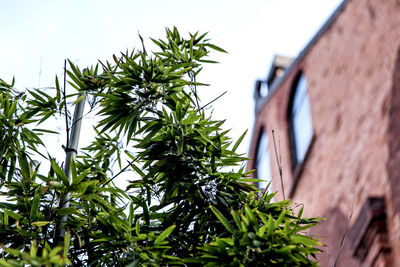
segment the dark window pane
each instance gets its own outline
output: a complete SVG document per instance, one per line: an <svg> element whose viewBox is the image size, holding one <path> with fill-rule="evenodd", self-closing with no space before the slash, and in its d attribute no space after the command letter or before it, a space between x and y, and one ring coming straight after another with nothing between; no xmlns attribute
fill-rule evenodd
<svg viewBox="0 0 400 267"><path fill-rule="evenodd" d="M258 179L260 179L264 180L263 182L259 182L258 184L258 188L262 191L263 191L271 180L271 167L270 162L271 162L269 153L268 148L268 138L266 134L262 133L259 139L257 150L256 161L256 174ZM268 192L272 193L272 185L270 185L269 189L268 187Z"/></svg>
<svg viewBox="0 0 400 267"><path fill-rule="evenodd" d="M302 163L312 139L313 135L312 123L311 116L310 105L307 90L307 83L305 77L302 75L299 79L295 91L291 115L292 132L295 149L294 147L296 165Z"/></svg>

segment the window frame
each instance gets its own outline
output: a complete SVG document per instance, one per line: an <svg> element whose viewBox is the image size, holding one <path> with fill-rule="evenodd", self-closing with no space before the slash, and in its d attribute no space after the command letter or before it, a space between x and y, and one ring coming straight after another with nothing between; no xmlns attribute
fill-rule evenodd
<svg viewBox="0 0 400 267"><path fill-rule="evenodd" d="M264 127L261 127L260 131L259 132L256 145L254 166L255 168L255 175L257 179L264 179L266 183L270 182L267 192L271 193L273 192L272 177L272 166L271 157L269 149L269 140L267 132L266 132ZM265 149L264 154L265 152L267 156L269 161L268 163L269 167L269 176L271 177L259 177L259 169L260 155L260 151L263 137L266 138L266 147L262 148ZM260 187L260 182L257 183L257 188L262 191L266 189Z"/></svg>
<svg viewBox="0 0 400 267"><path fill-rule="evenodd" d="M295 181L296 182L301 173L306 162L309 156L311 148L315 140L315 132L313 126L313 121L311 109L311 104L308 91L308 84L307 79L303 71L299 71L296 76L292 85L290 95L287 114L288 129L290 149L292 168L293 173ZM295 102L296 94L299 89L299 86L301 82L301 79L305 79L305 89L308 103L309 107L309 119L311 123L311 137L309 138L309 142L303 156L303 160L299 162L297 155L298 146L296 142L296 136L294 121L293 110L293 106ZM292 191L293 191L296 185L292 186Z"/></svg>

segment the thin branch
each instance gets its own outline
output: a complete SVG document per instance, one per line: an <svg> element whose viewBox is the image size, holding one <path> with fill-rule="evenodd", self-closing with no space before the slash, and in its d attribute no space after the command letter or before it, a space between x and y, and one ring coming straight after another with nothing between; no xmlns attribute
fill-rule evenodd
<svg viewBox="0 0 400 267"><path fill-rule="evenodd" d="M129 162L127 163L129 164L122 169L115 175L105 183L101 186L104 187L112 181L118 176L125 171L126 171L127 168L131 166L132 163L138 159L138 155L137 157Z"/></svg>
<svg viewBox="0 0 400 267"><path fill-rule="evenodd" d="M69 148L69 129L68 114L66 98L66 58L64 61L64 81L63 90L64 104L65 114L66 132L67 137L66 143L66 147Z"/></svg>
<svg viewBox="0 0 400 267"><path fill-rule="evenodd" d="M280 139L278 140L279 152L279 160L281 168L282 171L282 155L281 150Z"/></svg>
<svg viewBox="0 0 400 267"><path fill-rule="evenodd" d="M194 84L192 89L192 86L190 86L194 94L196 101L196 103L199 113L201 109L200 107L199 100L197 93L197 88L196 84ZM190 76L192 82L196 83L196 78L194 73L193 72L189 72L189 76Z"/></svg>
<svg viewBox="0 0 400 267"><path fill-rule="evenodd" d="M275 137L274 130L272 130L273 141L274 145L275 155L279 171L280 179L281 183L281 187L282 191L283 199L286 200L284 189L282 173L281 157L279 156L278 158L278 154L276 146L276 142ZM280 148L279 149L280 151Z"/></svg>
<svg viewBox="0 0 400 267"><path fill-rule="evenodd" d="M333 263L332 267L336 267L339 260L339 259L344 247L345 238L349 229L348 226L343 233L341 238L339 250L336 256L334 264ZM354 193L353 191L353 195L352 206L350 212L349 218L348 220L348 224L349 224L353 215L354 205Z"/></svg>
<svg viewBox="0 0 400 267"><path fill-rule="evenodd" d="M40 84L42 72L42 66L43 60L43 56L41 56L40 63L39 75L37 76L39 76L38 79L38 88L40 88Z"/></svg>
<svg viewBox="0 0 400 267"><path fill-rule="evenodd" d="M220 95L213 100L209 102L205 105L200 108L201 111L203 109L217 100L227 93L227 91L226 91Z"/></svg>

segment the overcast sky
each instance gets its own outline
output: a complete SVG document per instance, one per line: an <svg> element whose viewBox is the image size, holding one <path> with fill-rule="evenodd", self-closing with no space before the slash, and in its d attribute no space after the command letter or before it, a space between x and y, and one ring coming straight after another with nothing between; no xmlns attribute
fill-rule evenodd
<svg viewBox="0 0 400 267"><path fill-rule="evenodd" d="M229 54L210 54L221 64L205 66L201 81L212 85L203 89L202 97L205 103L227 90L226 95L214 105L214 114L219 119L227 119L226 128L232 128L231 137L238 138L246 129L250 129L248 137L240 148L240 152L247 153L253 120L253 90L256 79L266 77L273 55L280 54L295 57L307 43L342 0L249 0L245 1L223 0L204 0L200 1L180 0L116 0L112 1L94 0L71 0L67 1L55 0L0 0L0 77L9 82L15 75L18 88L54 86L54 76L62 74L63 62L67 57L82 68L95 64L97 60L110 59L113 54L140 46L138 32L145 38L149 37L162 38L166 27L176 26L181 33L194 32L208 32L213 43L227 50ZM149 40L144 41L149 44Z"/></svg>

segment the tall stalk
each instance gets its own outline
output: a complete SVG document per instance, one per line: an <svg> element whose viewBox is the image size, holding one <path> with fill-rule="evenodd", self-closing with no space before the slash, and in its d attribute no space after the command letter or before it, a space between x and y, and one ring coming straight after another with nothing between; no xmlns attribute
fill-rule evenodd
<svg viewBox="0 0 400 267"><path fill-rule="evenodd" d="M85 100L83 99L75 105L74 117L71 128L70 137L67 143L67 147L65 149L66 155L64 171L69 180L69 184L71 184L71 159L75 159L77 153L82 121L83 111L84 113ZM58 222L56 228L56 235L55 237L56 241L59 245L63 245L66 229L64 224L67 220L67 215L63 215ZM63 208L68 208L70 205L70 193L66 193L62 198L61 196L60 207ZM82 92L78 95L78 99L82 96Z"/></svg>

